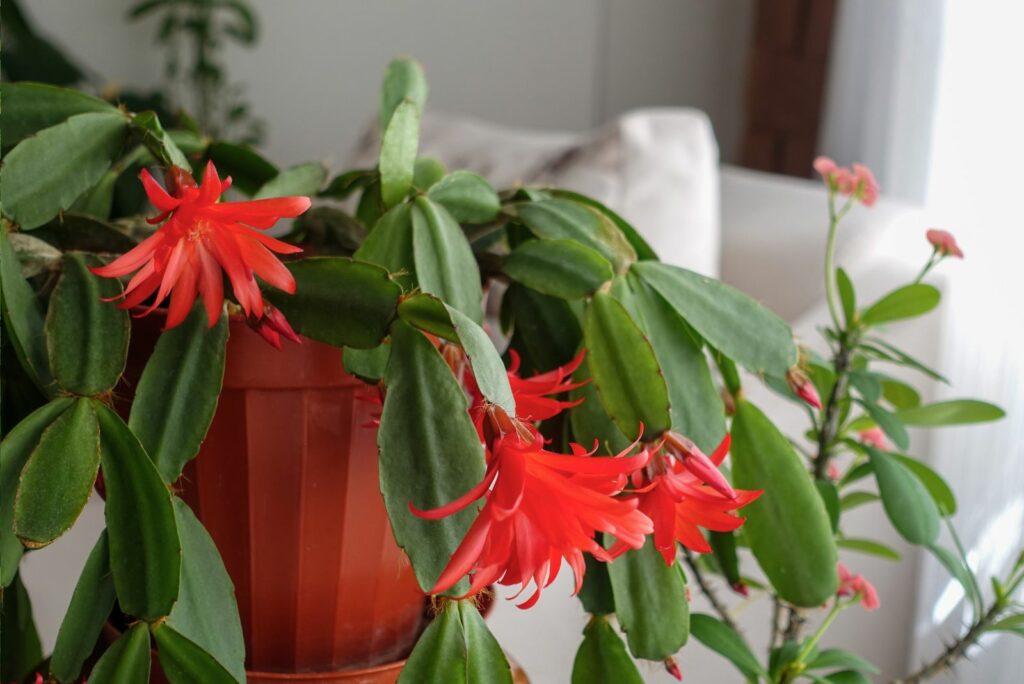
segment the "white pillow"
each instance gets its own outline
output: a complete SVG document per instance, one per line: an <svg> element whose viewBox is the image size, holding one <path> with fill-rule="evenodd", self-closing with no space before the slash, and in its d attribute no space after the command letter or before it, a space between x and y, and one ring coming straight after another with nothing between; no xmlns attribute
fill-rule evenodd
<svg viewBox="0 0 1024 684"><path fill-rule="evenodd" d="M713 276L718 274L720 245L718 152L709 121L704 113L690 109L649 109L630 112L597 131L580 133L537 131L493 124L469 118L427 113L422 122L420 155L440 159L448 169L466 169L480 173L499 189L520 185L552 185L587 194L604 203L634 225L664 261ZM355 162L359 167L373 165L380 142L376 130L366 133L357 151Z"/></svg>

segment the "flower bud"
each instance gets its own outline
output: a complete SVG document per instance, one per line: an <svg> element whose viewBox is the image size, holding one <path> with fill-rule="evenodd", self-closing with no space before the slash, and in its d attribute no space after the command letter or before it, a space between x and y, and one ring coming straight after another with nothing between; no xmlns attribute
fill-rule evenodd
<svg viewBox="0 0 1024 684"><path fill-rule="evenodd" d="M822 410L822 404L820 398L814 385L803 372L796 368L792 368L787 372L786 379L788 384L792 391L803 401L810 406L818 410Z"/></svg>

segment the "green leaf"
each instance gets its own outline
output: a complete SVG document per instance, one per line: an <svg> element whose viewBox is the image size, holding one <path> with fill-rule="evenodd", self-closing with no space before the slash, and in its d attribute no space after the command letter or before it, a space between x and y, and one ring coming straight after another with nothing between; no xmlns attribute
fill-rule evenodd
<svg viewBox="0 0 1024 684"><path fill-rule="evenodd" d="M347 372L365 381L376 383L383 378L390 355L391 348L390 343L385 342L374 348L366 349L344 348L342 358L344 367Z"/></svg>
<svg viewBox="0 0 1024 684"><path fill-rule="evenodd" d="M856 302L855 291L852 282L844 269L838 268L836 272L836 279L841 303L844 314L844 318L848 327L852 324L856 315Z"/></svg>
<svg viewBox="0 0 1024 684"><path fill-rule="evenodd" d="M422 196L418 196L412 211L413 239L416 278L421 289L425 292L436 295L466 315L478 324L482 322L481 287L480 275L475 257L461 229L445 208Z"/></svg>
<svg viewBox="0 0 1024 684"><path fill-rule="evenodd" d="M104 624L109 616L115 602L115 591L110 570L109 553L107 534L104 529L87 559L72 596L70 605L60 627L50 664L50 672L58 681L65 682L77 679L81 673L83 664L93 651Z"/></svg>
<svg viewBox="0 0 1024 684"><path fill-rule="evenodd" d="M331 206L316 206L295 219L289 232L283 239L293 243L303 244L309 252L314 252L323 255L349 255L360 247L365 240L368 233L365 227L354 217L342 210Z"/></svg>
<svg viewBox="0 0 1024 684"><path fill-rule="evenodd" d="M878 405L858 400L857 401L868 413L871 418L883 431L892 441L895 446L900 449L907 449L909 445L909 436L903 423L899 417Z"/></svg>
<svg viewBox="0 0 1024 684"><path fill-rule="evenodd" d="M146 620L156 620L169 614L179 594L181 547L170 494L158 471L135 436L117 414L98 402L95 406L101 430L101 459L106 495L105 512L111 556L111 568L120 606L127 613Z"/></svg>
<svg viewBox="0 0 1024 684"><path fill-rule="evenodd" d="M737 552L736 537L733 532L720 532L711 530L708 535L708 539L718 566L729 585L733 587L744 583L739 570L739 561Z"/></svg>
<svg viewBox="0 0 1024 684"><path fill-rule="evenodd" d="M912 474L902 463L893 457L876 449L868 447L870 461L875 473L884 508L888 517L898 532L911 543L922 545L932 544L936 539L939 531L939 511L933 499L919 479Z"/></svg>
<svg viewBox="0 0 1024 684"><path fill-rule="evenodd" d="M662 295L677 312L705 339L714 347L752 372L784 376L787 370L796 363L796 349L789 326L778 316L743 293L721 282L684 269L652 261L635 263L632 270Z"/></svg>
<svg viewBox="0 0 1024 684"><path fill-rule="evenodd" d="M381 196L385 208L390 208L403 200L412 188L419 137L419 112L414 102L406 100L399 104L382 136L379 164L381 184Z"/></svg>
<svg viewBox="0 0 1024 684"><path fill-rule="evenodd" d="M876 494L864 491L854 491L843 495L840 500L840 509L843 511L851 510L860 506L880 500L880 497Z"/></svg>
<svg viewBox="0 0 1024 684"><path fill-rule="evenodd" d="M979 613L984 600L980 593L972 571L960 556L937 544L928 544L927 548L946 569L950 574L961 586L974 607Z"/></svg>
<svg viewBox="0 0 1024 684"><path fill-rule="evenodd" d="M899 410L909 409L920 405L920 396L916 389L909 385L893 378L886 377L881 381L883 398L887 401L894 407Z"/></svg>
<svg viewBox="0 0 1024 684"><path fill-rule="evenodd" d="M392 116L403 101L408 101L412 102L417 113L422 114L427 96L428 89L422 66L416 61L409 59L395 59L388 65L383 81L379 101L379 126L381 131L387 130Z"/></svg>
<svg viewBox="0 0 1024 684"><path fill-rule="evenodd" d="M609 219L620 231L636 253L639 260L658 260L658 256L634 227L605 205L587 196L567 190L554 188L549 190L554 197L571 200L595 210Z"/></svg>
<svg viewBox="0 0 1024 684"><path fill-rule="evenodd" d="M579 386L570 391L570 400L580 403L569 412L574 442L589 446L596 443L599 449L598 453L605 455L614 455L628 448L631 442L616 426L614 422L607 414L598 396L598 392L592 380L588 363L585 359L573 374L573 383Z"/></svg>
<svg viewBox="0 0 1024 684"><path fill-rule="evenodd" d="M461 346L470 362L477 385L486 400L501 407L511 416L516 416L515 401L508 380L506 369L493 343L481 327L458 310L444 303L433 295L417 294L402 301L398 309L399 318L423 330L444 338Z"/></svg>
<svg viewBox="0 0 1024 684"><path fill-rule="evenodd" d="M427 196L435 202L445 207L460 224L480 224L492 221L497 218L501 208L499 197L491 185L480 175L467 171L459 170L446 176L430 187Z"/></svg>
<svg viewBox="0 0 1024 684"><path fill-rule="evenodd" d="M413 185L417 190L426 191L445 176L446 170L443 164L437 159L426 157L417 157L414 168Z"/></svg>
<svg viewBox="0 0 1024 684"><path fill-rule="evenodd" d="M877 403L882 397L882 387L879 378L873 373L863 370L852 370L849 374L849 379L851 384L858 392L865 402L873 404Z"/></svg>
<svg viewBox="0 0 1024 684"><path fill-rule="evenodd" d="M95 217L72 213L64 213L53 221L32 231L31 235L45 241L62 251L77 251L119 253L130 251L139 243L113 225Z"/></svg>
<svg viewBox="0 0 1024 684"><path fill-rule="evenodd" d="M513 326L511 346L520 353L524 368L544 373L568 362L576 355L582 336L582 329L571 305L564 300L539 293L516 283L511 283L502 300L502 315L511 318Z"/></svg>
<svg viewBox="0 0 1024 684"><path fill-rule="evenodd" d="M141 136L142 143L152 156L164 167L176 166L187 171L192 171L188 160L171 137L163 128L156 113L152 111L146 111L132 117L131 122L132 129Z"/></svg>
<svg viewBox="0 0 1024 684"><path fill-rule="evenodd" d="M472 601L447 601L440 614L433 620L416 645L398 679L398 684L418 684L425 681L434 684L512 684L512 673L504 654Z"/></svg>
<svg viewBox="0 0 1024 684"><path fill-rule="evenodd" d="M643 684L644 680L621 640L607 620L602 617L595 617L590 620L584 630L584 638L575 656L571 684Z"/></svg>
<svg viewBox="0 0 1024 684"><path fill-rule="evenodd" d="M128 120L120 112L95 112L76 115L21 142L5 156L0 182L4 213L25 230L43 225L63 210L68 209L79 195L90 189L99 181L123 146L128 128Z"/></svg>
<svg viewBox="0 0 1024 684"><path fill-rule="evenodd" d="M83 194L74 202L69 211L91 216L104 220L108 219L111 212L116 186L120 176L120 168L115 167L103 174L99 182ZM63 217L62 213L57 218L58 221Z"/></svg>
<svg viewBox="0 0 1024 684"><path fill-rule="evenodd" d="M767 679L767 674L762 666L743 639L738 633L721 621L713 616L701 613L696 613L691 616L691 630L694 637L707 647L723 656L736 666L745 677L752 679L763 677Z"/></svg>
<svg viewBox="0 0 1024 684"><path fill-rule="evenodd" d="M12 147L34 133L58 124L75 115L93 112L117 113L116 107L103 100L73 89L57 87L49 84L28 82L12 83L0 83L0 99L3 109L3 115L0 119L0 139L5 150Z"/></svg>
<svg viewBox="0 0 1024 684"><path fill-rule="evenodd" d="M542 293L569 299L583 298L592 294L605 283L611 280L613 276L611 265L600 253L575 241L565 240L531 240L514 249L503 263L503 272L514 280Z"/></svg>
<svg viewBox="0 0 1024 684"><path fill-rule="evenodd" d="M987 631L1003 631L1012 632L1020 634L1023 627L1024 629L1024 614L1017 614L1004 618L993 623L988 627Z"/></svg>
<svg viewBox="0 0 1024 684"><path fill-rule="evenodd" d="M391 272L394 280L408 290L412 289L416 282L416 270L413 246L412 205L402 204L393 208L384 214L369 233L364 242L354 254L354 258L381 266Z"/></svg>
<svg viewBox="0 0 1024 684"><path fill-rule="evenodd" d="M828 514L831 528L833 533L838 530L840 511L838 492L834 483L830 480L822 479L817 479L814 483Z"/></svg>
<svg viewBox="0 0 1024 684"><path fill-rule="evenodd" d="M34 290L22 275L19 261L12 248L6 231L0 230L0 313L11 344L20 363L33 381L46 395L52 395L55 389L47 355L44 331L44 319Z"/></svg>
<svg viewBox="0 0 1024 684"><path fill-rule="evenodd" d="M623 434L632 439L637 437L642 433L655 437L672 426L668 392L661 370L651 344L623 306L609 294L600 292L595 294L587 308L584 320L584 338L588 354L586 360L603 406Z"/></svg>
<svg viewBox="0 0 1024 684"><path fill-rule="evenodd" d="M20 475L25 464L39 443L43 434L74 402L69 398L59 398L51 401L33 412L16 425L0 443L0 569L0 586L5 587L14 579L24 548L14 533L13 525L16 494Z"/></svg>
<svg viewBox="0 0 1024 684"><path fill-rule="evenodd" d="M872 684L871 680L867 677L859 672L854 670L841 670L843 671L834 672L821 679L826 684Z"/></svg>
<svg viewBox="0 0 1024 684"><path fill-rule="evenodd" d="M694 341L693 336L685 323L662 296L631 272L627 279L630 288L634 315L650 341L665 378L669 394L673 429L691 439L708 454L717 447L726 434L725 413L721 395L714 383L701 347Z"/></svg>
<svg viewBox="0 0 1024 684"><path fill-rule="evenodd" d="M297 282L296 295L291 295L275 289L266 291L265 296L283 312L296 331L315 340L340 347L375 348L387 333L388 326L395 316L401 289L384 269L371 264L341 257L315 257L286 263Z"/></svg>
<svg viewBox="0 0 1024 684"><path fill-rule="evenodd" d="M161 668L171 684L192 684L199 682L214 684L236 684L241 681L230 673L212 656L166 623L153 626L152 631L158 647Z"/></svg>
<svg viewBox="0 0 1024 684"><path fill-rule="evenodd" d="M88 266L101 265L98 259L90 258L88 264L85 255L78 253L67 253L63 260L63 273L51 297L44 328L50 365L58 384L66 391L83 396L97 395L112 389L119 379L126 363L130 329L129 313L116 307L110 302L101 300L119 296L123 290L117 280L97 277L88 271Z"/></svg>
<svg viewBox="0 0 1024 684"><path fill-rule="evenodd" d="M116 640L102 656L94 667L88 678L89 684L137 684L149 681L151 662L150 640L147 625L143 622L137 622Z"/></svg>
<svg viewBox="0 0 1024 684"><path fill-rule="evenodd" d="M896 413L896 417L905 424L913 426L923 426L927 427L972 424L999 420L1005 416L1005 412L999 407L984 401L969 399L958 399L933 403L900 410Z"/></svg>
<svg viewBox="0 0 1024 684"><path fill-rule="evenodd" d="M889 293L873 304L863 312L861 319L865 325L876 325L887 322L920 316L934 309L939 303L941 296L939 290L928 284L916 283L899 288Z"/></svg>
<svg viewBox="0 0 1024 684"><path fill-rule="evenodd" d="M518 204L515 208L519 219L539 238L546 240L558 239L575 241L598 252L611 263L616 273L624 272L636 258L635 252L616 225L604 215L580 203L563 199L552 199Z"/></svg>
<svg viewBox="0 0 1024 684"><path fill-rule="evenodd" d="M423 511L446 504L464 494L482 480L485 470L483 449L469 415L466 395L440 354L423 334L401 321L396 321L392 328L392 350L385 378L387 389L378 437L381 488L396 540L409 556L420 585L427 591L432 588L476 515L472 507L438 521L420 520L409 511L410 502ZM457 593L463 592L466 584L463 580L452 589Z"/></svg>
<svg viewBox="0 0 1024 684"><path fill-rule="evenodd" d="M206 149L206 156L215 163L221 177L232 176L233 187L250 196L278 175L278 169L248 145L218 141L210 144Z"/></svg>
<svg viewBox="0 0 1024 684"><path fill-rule="evenodd" d="M76 521L91 493L99 465L99 428L89 399L78 399L70 409L62 413L42 434L39 442L22 470L14 506L14 531L26 546L37 548L48 544L68 530Z"/></svg>
<svg viewBox="0 0 1024 684"><path fill-rule="evenodd" d="M339 200L347 199L354 192L364 188L377 178L377 173L375 169L357 169L344 172L332 179L324 189L319 192L319 196Z"/></svg>
<svg viewBox="0 0 1024 684"><path fill-rule="evenodd" d="M584 557L585 565L585 572L582 585L577 595L586 611L593 615L606 615L615 613L614 597L608 570L608 563L594 559L592 555L586 553Z"/></svg>
<svg viewBox="0 0 1024 684"><path fill-rule="evenodd" d="M744 530L756 559L781 597L795 605L809 607L818 606L835 593L839 582L835 570L837 555L827 510L803 464L787 439L756 406L741 398L737 404L732 426L732 472L735 486L744 489L763 489L764 493L740 512L747 518Z"/></svg>
<svg viewBox="0 0 1024 684"><path fill-rule="evenodd" d="M183 324L161 335L138 383L128 423L168 484L176 481L186 463L196 455L212 420L218 401L223 381L229 318L223 310L215 326L210 329L204 308L198 303Z"/></svg>
<svg viewBox="0 0 1024 684"><path fill-rule="evenodd" d="M179 597L165 624L179 636L189 641L215 660L232 680L241 684L245 682L245 649L234 589L214 542L188 506L180 499L174 496L173 504L182 550L181 579Z"/></svg>
<svg viewBox="0 0 1024 684"><path fill-rule="evenodd" d="M861 343L862 349L879 359L914 369L938 381L949 384L948 380L937 372L906 353L880 339L870 337L870 342Z"/></svg>
<svg viewBox="0 0 1024 684"><path fill-rule="evenodd" d="M816 657L807 664L808 669L818 669L845 668L875 674L880 672L878 668L868 661L854 653L843 649L835 648L821 650Z"/></svg>
<svg viewBox="0 0 1024 684"><path fill-rule="evenodd" d="M662 660L674 654L686 643L689 633L689 608L686 596L686 581L678 562L668 566L655 546L652 538L648 538L641 549L631 549L608 565L618 619L622 630L626 633L629 649L635 657L653 660Z"/></svg>
<svg viewBox="0 0 1024 684"><path fill-rule="evenodd" d="M839 548L841 548L895 561L901 560L901 554L895 550L883 544L872 540L855 538L839 538L836 543Z"/></svg>
<svg viewBox="0 0 1024 684"><path fill-rule="evenodd" d="M916 476L924 486L936 504L941 515L945 517L950 517L956 513L957 505L954 493L942 477L934 470L922 462L911 457L899 454L890 454L895 458Z"/></svg>
<svg viewBox="0 0 1024 684"><path fill-rule="evenodd" d="M323 164L316 162L309 162L290 167L280 172L275 177L263 184L253 196L253 199L259 199L294 196L315 196L325 182L327 172Z"/></svg>
<svg viewBox="0 0 1024 684"><path fill-rule="evenodd" d="M33 617L31 600L19 576L15 574L12 578L10 586L0 593L0 651L4 655L0 661L0 678L6 682L20 682L26 679L36 671L43 658L41 644Z"/></svg>

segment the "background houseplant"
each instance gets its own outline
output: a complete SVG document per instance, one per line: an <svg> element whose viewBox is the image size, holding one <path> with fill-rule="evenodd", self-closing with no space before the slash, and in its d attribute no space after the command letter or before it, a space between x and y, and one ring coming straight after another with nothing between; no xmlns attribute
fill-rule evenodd
<svg viewBox="0 0 1024 684"><path fill-rule="evenodd" d="M389 67L381 97L382 148L379 169L344 172L328 182L319 164L299 165L276 175L248 148L206 140L194 131L165 132L151 113L126 114L81 94L29 85L4 85L4 212L11 220L4 243L4 319L15 364L4 363L5 425L18 425L4 441L4 501L22 502L5 511L4 581L12 581L21 547L13 530L34 544L46 543L72 524L101 461L108 495L108 529L84 575L82 596L117 598L126 613L141 618L110 651L90 681L100 681L113 668L146 669L151 632L169 677L238 678L243 666L229 583L200 525L166 489L201 442L214 409L180 423L186 445L167 457L148 452L106 404L123 368L128 336L127 315L98 300L119 294L115 284L89 276L83 251L109 255L129 250L138 221L107 226L102 201L78 204L92 219L57 215L82 198L102 197L102 180L123 170L125 155L156 166L188 168L210 159L244 192L266 197L314 194L336 200L359 194L354 218L333 206L318 207L298 220L290 238L327 257L290 263L297 294L264 293L302 335L344 348L348 370L386 389L380 433L381 483L397 539L408 552L422 587L431 589L474 518L470 510L436 521L420 521L407 507L443 506L480 482L486 463L479 435L454 371L472 375L476 407L498 407L514 420L522 394L482 330L481 282L512 281L501 302L501 322L522 362L517 375L524 377L570 363L581 344L587 353L571 381L570 405L539 427L558 450L570 439L616 454L642 436L651 454L669 428L710 454L726 433L726 406L733 414L735 481L766 493L746 510L750 524L743 540L725 531L712 536L715 561L687 559L691 576L706 591L705 572L720 572L736 585L747 584L734 564L736 544L751 546L790 625L769 666L758 665L731 627L707 616L689 618L680 561L657 553L656 540L610 564L589 563L581 595L589 613L617 616L634 656L669 660L692 632L737 663L746 676L788 681L825 662L838 669L868 667L848 654L816 654L815 637L800 643L801 609L819 605L839 590L864 595L864 583L840 582L835 570L836 492L804 475L797 452L741 393L737 364L811 400L811 382L828 401L814 426L821 448L812 460L820 477L836 444L860 449L844 437L874 420L900 444L900 417L879 404L888 385L862 365L868 355L914 367L910 358L861 338L870 326L926 312L937 303L936 293L919 284L857 314L850 286L838 278L847 324L835 318L836 359L799 359L786 324L748 298L714 281L662 264L625 220L585 198L553 189L518 189L496 194L483 179L416 158L417 123L427 91L417 65L402 60ZM500 679L508 668L470 605L442 600L440 615L414 652L406 676L412 681L476 672ZM917 543L933 542L938 503L948 508L947 494L924 469L867 450L868 468L858 464L845 478L874 473L896 528ZM636 669L605 617L594 617L576 661L581 681L596 670L636 679ZM96 603L76 602L52 667L62 679L73 678L106 614ZM906 388L887 400L923 420L989 418L999 413L981 403L921 409ZM220 325L174 328L168 350L208 342ZM867 178L841 179L829 169L830 190L869 201ZM1005 617L1009 599L997 599L968 640ZM677 462L705 465L687 443L669 440ZM195 402L165 386L154 388L150 403ZM187 600L198 575L215 603ZM954 555L939 552L966 584L977 584ZM19 677L33 668L30 630L20 629L28 646ZM107 558L114 582L92 592ZM724 402L708 368L711 359L728 391ZM838 419L856 403L869 418ZM646 473L631 488L644 490L657 473ZM215 400L220 384L205 383L204 395ZM223 339L210 345L211 360L223 353ZM146 419L128 420L135 432L145 432ZM442 354L416 328L435 335ZM4 602L22 597L15 582ZM1020 581L1013 576L1003 583L1004 594ZM249 316L265 332L267 318ZM722 484L705 468L704 482ZM149 363L175 363L156 354Z"/></svg>

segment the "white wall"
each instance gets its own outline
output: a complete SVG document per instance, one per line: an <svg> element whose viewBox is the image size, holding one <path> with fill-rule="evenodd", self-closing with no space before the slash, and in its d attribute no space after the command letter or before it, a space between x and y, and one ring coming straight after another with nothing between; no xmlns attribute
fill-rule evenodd
<svg viewBox="0 0 1024 684"><path fill-rule="evenodd" d="M655 105L687 105L706 110L712 118L725 159L732 157L739 134L747 40L752 18L753 0L580 0L500 2L496 0L389 0L375 3L322 0L253 0L262 24L261 41L254 50L231 48L227 56L229 79L243 83L256 113L267 122L267 151L280 165L318 158L341 164L374 113L379 80L387 62L396 55L413 55L425 64L431 88L430 105L433 110L469 114L512 125L584 130L633 107ZM38 25L104 80L144 88L161 84L162 52L151 45L154 21L129 26L124 18L133 0L34 0L22 3Z"/></svg>

